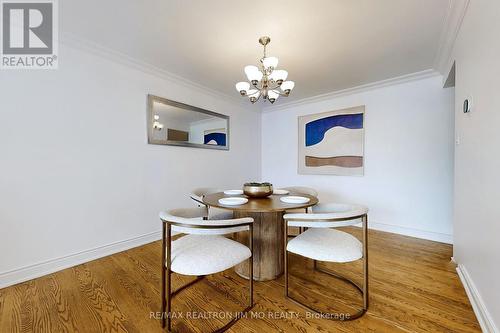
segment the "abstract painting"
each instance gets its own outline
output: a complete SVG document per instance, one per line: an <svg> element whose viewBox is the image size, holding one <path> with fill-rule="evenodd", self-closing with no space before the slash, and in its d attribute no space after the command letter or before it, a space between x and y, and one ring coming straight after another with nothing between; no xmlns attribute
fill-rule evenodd
<svg viewBox="0 0 500 333"><path fill-rule="evenodd" d="M364 106L359 106L350 108L299 117L298 121L299 125L298 170L298 174L325 174L351 176L360 176L364 174Z"/></svg>
<svg viewBox="0 0 500 333"><path fill-rule="evenodd" d="M224 128L218 128L220 129L205 130L204 133L204 144L212 145L225 146L226 144L226 129Z"/></svg>

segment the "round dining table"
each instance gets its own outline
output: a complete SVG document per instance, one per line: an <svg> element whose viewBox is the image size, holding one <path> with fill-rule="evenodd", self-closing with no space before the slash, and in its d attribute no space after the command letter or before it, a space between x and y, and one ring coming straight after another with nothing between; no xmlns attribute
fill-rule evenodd
<svg viewBox="0 0 500 333"><path fill-rule="evenodd" d="M248 202L244 204L235 206L224 205L218 202L220 198L233 197L220 192L204 196L202 200L207 206L220 208L233 211L233 218L251 217L254 219L253 232L254 280L259 281L264 281L276 279L284 273L284 225L283 216L286 210L305 209L315 205L319 202L316 197L304 194L292 193L287 195L295 195L310 198L307 203L296 204L282 202L279 198L284 196L274 194L264 198L254 198L248 197ZM248 279L248 262L246 261L235 267L236 274ZM234 239L244 244L248 244L248 232L242 233L235 233Z"/></svg>

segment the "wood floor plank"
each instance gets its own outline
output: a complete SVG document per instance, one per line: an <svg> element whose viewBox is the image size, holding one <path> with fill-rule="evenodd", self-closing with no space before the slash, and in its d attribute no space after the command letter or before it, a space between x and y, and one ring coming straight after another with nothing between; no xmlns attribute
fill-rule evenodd
<svg viewBox="0 0 500 333"><path fill-rule="evenodd" d="M316 317L304 308L283 297L284 278L255 283L255 307L227 331L236 333L303 332L480 332L479 326L451 259L452 249L450 245L382 232L369 230L370 308L364 316L352 322L336 322ZM0 332L162 332L160 319L161 243L155 242L0 290ZM232 269L210 276L178 294L172 304L176 317L173 321L174 332L208 332L222 326L246 305L248 297L248 281L241 278ZM335 311L351 311L361 304L360 296L355 289L313 270L312 261L291 254L290 261L290 284L292 293L298 298L324 310ZM361 262L346 264L320 263L320 267L340 273L361 283ZM173 290L193 279L173 274ZM345 230L359 237L360 229L347 227Z"/></svg>
<svg viewBox="0 0 500 333"><path fill-rule="evenodd" d="M85 302L81 305L87 309L98 324L99 330L102 332L124 332L135 331L131 323L126 321L126 317L117 304L117 303L109 294L106 288L105 284L110 283L115 283L115 280L101 281L95 278L94 274L86 264L73 268L75 274L77 278L79 291L85 296ZM107 261L107 258L102 259Z"/></svg>

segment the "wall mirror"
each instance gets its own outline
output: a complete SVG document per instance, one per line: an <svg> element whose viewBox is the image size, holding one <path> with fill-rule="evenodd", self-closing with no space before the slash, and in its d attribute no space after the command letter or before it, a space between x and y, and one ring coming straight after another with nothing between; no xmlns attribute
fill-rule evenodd
<svg viewBox="0 0 500 333"><path fill-rule="evenodd" d="M148 94L148 143L153 144L170 145L201 148L229 150L229 117L224 115L192 106Z"/></svg>

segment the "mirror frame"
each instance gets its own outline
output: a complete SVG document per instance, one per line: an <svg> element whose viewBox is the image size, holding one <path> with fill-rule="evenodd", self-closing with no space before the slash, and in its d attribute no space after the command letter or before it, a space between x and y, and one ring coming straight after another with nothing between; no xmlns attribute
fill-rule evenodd
<svg viewBox="0 0 500 333"><path fill-rule="evenodd" d="M167 145L187 147L208 149L225 150L229 150L230 138L230 117L226 115L221 114L193 106L171 100L153 95L148 94L147 109L147 126L148 144L163 145ZM201 144L168 140L159 140L153 139L153 130L152 126L153 122L153 108L154 102L157 102L173 106L190 111L198 112L227 120L226 137L226 145L224 146Z"/></svg>

